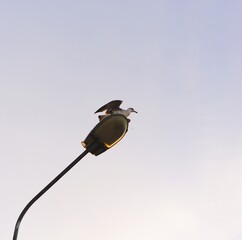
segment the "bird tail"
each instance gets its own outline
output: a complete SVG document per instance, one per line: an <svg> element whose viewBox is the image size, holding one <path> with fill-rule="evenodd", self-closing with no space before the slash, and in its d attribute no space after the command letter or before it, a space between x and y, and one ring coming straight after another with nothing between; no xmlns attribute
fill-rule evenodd
<svg viewBox="0 0 242 240"><path fill-rule="evenodd" d="M98 117L100 121L104 119L102 118L104 118L108 115L99 115Z"/></svg>

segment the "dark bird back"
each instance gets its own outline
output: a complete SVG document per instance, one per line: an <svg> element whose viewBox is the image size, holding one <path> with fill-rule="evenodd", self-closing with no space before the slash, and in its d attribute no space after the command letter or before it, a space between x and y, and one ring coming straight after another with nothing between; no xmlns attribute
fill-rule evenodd
<svg viewBox="0 0 242 240"><path fill-rule="evenodd" d="M95 113L102 112L106 110L107 115L108 114L112 114L113 112L114 111L121 110L120 106L122 102L122 100L114 100L110 102L99 108Z"/></svg>

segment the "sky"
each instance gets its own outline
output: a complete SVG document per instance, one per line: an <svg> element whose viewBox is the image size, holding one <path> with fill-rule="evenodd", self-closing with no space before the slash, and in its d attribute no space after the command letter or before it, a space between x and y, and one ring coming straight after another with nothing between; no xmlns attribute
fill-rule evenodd
<svg viewBox="0 0 242 240"><path fill-rule="evenodd" d="M110 240L148 239L185 240L242 240L242 95L242 54L241 1L209 0L200 1L194 0L163 0L83 1L79 0L27 1L3 0L0 4L0 107L1 111L0 126L1 163L0 176L1 197L0 202L0 239L11 239L18 216L27 203L60 172L85 150L80 143L98 122L98 116L93 114L99 107L112 100L123 100L122 108L132 107L139 113L130 115L129 130L123 139L114 147L97 157L89 154L84 158L29 209L21 223L18 236L19 240L65 239Z"/></svg>

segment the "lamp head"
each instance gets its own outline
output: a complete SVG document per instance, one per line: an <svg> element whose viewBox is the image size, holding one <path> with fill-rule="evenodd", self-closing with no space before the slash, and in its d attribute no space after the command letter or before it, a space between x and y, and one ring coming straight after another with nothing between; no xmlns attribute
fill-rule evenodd
<svg viewBox="0 0 242 240"><path fill-rule="evenodd" d="M122 139L128 130L128 125L129 121L128 120L124 115L120 114L111 114L98 123L91 131L86 138L82 143L83 147L96 156L102 153L112 147Z"/></svg>

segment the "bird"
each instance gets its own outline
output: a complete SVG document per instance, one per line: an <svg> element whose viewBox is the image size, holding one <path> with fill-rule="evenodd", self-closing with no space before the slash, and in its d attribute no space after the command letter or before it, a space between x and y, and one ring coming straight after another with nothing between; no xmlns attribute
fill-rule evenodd
<svg viewBox="0 0 242 240"><path fill-rule="evenodd" d="M99 115L98 117L100 121L107 116L111 114L121 114L125 116L127 118L131 113L132 112L139 113L132 108L129 108L125 110L120 108L120 104L121 105L123 101L121 100L114 100L110 102L99 108L94 114L95 114L99 112L104 112L105 110L105 115Z"/></svg>

